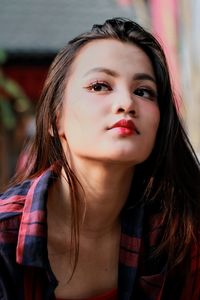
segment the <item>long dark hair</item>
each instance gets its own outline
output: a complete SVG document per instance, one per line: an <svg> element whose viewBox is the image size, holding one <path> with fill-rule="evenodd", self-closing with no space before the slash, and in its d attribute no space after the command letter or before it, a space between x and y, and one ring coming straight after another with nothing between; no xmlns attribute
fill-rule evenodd
<svg viewBox="0 0 200 300"><path fill-rule="evenodd" d="M73 62L82 47L92 41L100 39L113 39L136 45L146 53L152 62L156 78L158 90L158 102L161 116L155 146L149 158L143 163L137 166L134 179L137 183L138 192L142 195L142 200L146 205L157 204L162 208L164 222L166 226L165 234L157 252L159 253L167 249L172 266L178 264L185 256L188 248L196 234L200 210L199 201L199 164L192 147L185 132L176 108L176 100L172 88L165 56L159 42L148 32L136 23L130 20L121 18L114 18L106 21L103 25L94 25L91 31L80 35L68 43L58 54L51 65L38 106L36 118L36 136L30 148L30 153L27 166L14 179L18 183L27 178L34 178L55 163L57 174L63 167L69 184L71 196L72 215L71 234L74 243L75 265L77 261L78 253L80 211L80 196L78 190L78 181L68 163L60 141L56 124L56 114L62 107L63 97Z"/></svg>

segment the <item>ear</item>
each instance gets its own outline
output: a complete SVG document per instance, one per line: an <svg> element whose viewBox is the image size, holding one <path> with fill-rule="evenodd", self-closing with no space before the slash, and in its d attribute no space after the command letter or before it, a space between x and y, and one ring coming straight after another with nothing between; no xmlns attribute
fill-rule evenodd
<svg viewBox="0 0 200 300"><path fill-rule="evenodd" d="M50 126L50 128L48 130L49 134L53 137L54 136L52 126Z"/></svg>
<svg viewBox="0 0 200 300"><path fill-rule="evenodd" d="M58 131L58 135L61 137L65 136L64 135L64 127L62 114L60 111L56 113L56 126ZM54 135L52 125L51 125L49 129L49 134L53 137Z"/></svg>
<svg viewBox="0 0 200 300"><path fill-rule="evenodd" d="M58 132L58 134L60 137L64 137L65 136L64 131L65 133L64 128L64 120L63 115L61 111L59 111L56 115L56 124Z"/></svg>

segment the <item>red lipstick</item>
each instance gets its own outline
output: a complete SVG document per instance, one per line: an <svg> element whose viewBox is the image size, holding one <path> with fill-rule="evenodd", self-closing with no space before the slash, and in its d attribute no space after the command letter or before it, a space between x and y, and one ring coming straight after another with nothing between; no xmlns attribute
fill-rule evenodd
<svg viewBox="0 0 200 300"><path fill-rule="evenodd" d="M133 135L135 133L139 134L139 133L132 120L129 120L123 119L117 122L112 126L111 127L110 129L112 129L116 128L118 130L119 134L124 136Z"/></svg>

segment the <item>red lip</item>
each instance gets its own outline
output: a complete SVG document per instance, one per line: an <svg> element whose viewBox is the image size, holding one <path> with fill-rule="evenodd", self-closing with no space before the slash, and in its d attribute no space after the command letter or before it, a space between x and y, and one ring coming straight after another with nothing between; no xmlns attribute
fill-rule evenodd
<svg viewBox="0 0 200 300"><path fill-rule="evenodd" d="M132 131L133 132L137 132L135 133L139 134L139 132L136 127L133 121L131 120L121 119L123 120L121 120L117 122L112 126L111 127L110 129L115 128L126 128Z"/></svg>

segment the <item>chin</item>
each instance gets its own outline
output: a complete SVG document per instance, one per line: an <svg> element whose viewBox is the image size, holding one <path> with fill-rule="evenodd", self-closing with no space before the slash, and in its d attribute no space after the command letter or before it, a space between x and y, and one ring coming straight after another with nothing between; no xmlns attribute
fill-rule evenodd
<svg viewBox="0 0 200 300"><path fill-rule="evenodd" d="M144 161L142 158L137 157L133 157L133 155L129 156L130 155L113 155L107 156L106 154L106 156L101 158L102 162L105 161L103 162L108 162L114 164L128 165L126 164L133 166L138 164Z"/></svg>
<svg viewBox="0 0 200 300"><path fill-rule="evenodd" d="M149 157L150 153L145 151L144 153L138 150L131 148L133 149L118 149L114 148L116 149L102 149L102 151L94 151L83 155L83 153L79 153L79 157L81 157L87 160L105 163L120 164L124 164L135 165L139 164L143 162Z"/></svg>
<svg viewBox="0 0 200 300"><path fill-rule="evenodd" d="M150 153L146 153L142 155L141 154L143 153L140 153L140 155L133 155L133 153L128 153L124 154L116 155L118 154L112 155L108 158L108 161L111 161L117 163L123 164L137 165L142 163L147 160L150 155Z"/></svg>

